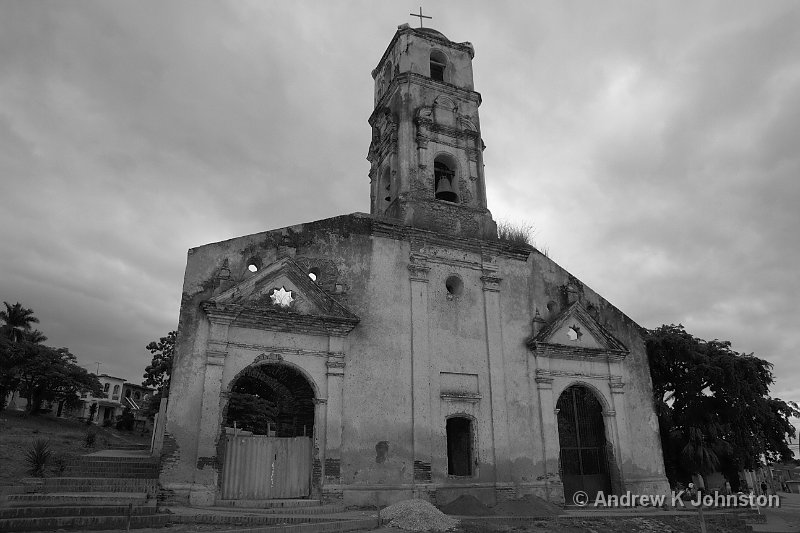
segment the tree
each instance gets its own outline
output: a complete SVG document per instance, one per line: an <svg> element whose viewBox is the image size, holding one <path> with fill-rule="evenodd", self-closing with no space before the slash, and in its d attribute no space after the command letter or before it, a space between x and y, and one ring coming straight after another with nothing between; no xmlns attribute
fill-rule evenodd
<svg viewBox="0 0 800 533"><path fill-rule="evenodd" d="M33 323L39 323L39 319L34 316L32 309L25 308L18 302L12 305L4 301L6 311L0 311L0 318L3 322L3 332L5 336L13 342L17 342L23 339L25 334L31 332Z"/></svg>
<svg viewBox="0 0 800 533"><path fill-rule="evenodd" d="M227 419L226 423L231 427L235 421L237 427L241 429L253 432L255 434L267 435L270 424L275 424L275 418L278 412L276 404L255 394L239 392L231 392L227 412Z"/></svg>
<svg viewBox="0 0 800 533"><path fill-rule="evenodd" d="M795 430L788 418L800 414L791 404L769 397L769 386L773 383L772 364L753 355L735 352L728 341L707 341L692 336L680 325L663 326L648 332L646 340L647 351L653 383L654 403L659 420L665 465L671 484L683 480L696 473L707 474L715 470L723 473L734 489L738 489L738 471L758 466L763 456L769 461L791 458L792 454L786 442L786 436L794 436Z"/></svg>
<svg viewBox="0 0 800 533"><path fill-rule="evenodd" d="M144 376L143 386L148 386L155 387L160 389L164 388L168 389L170 381L171 375L174 351L177 331L172 330L165 337L161 337L158 342L150 342L146 347L153 355L151 364L146 367Z"/></svg>
<svg viewBox="0 0 800 533"><path fill-rule="evenodd" d="M158 412L161 400L168 392L170 383L172 368L175 344L177 336L177 331L173 330L157 341L150 342L145 348L153 354L151 364L146 367L142 384L144 386L156 387L158 390L150 399L148 403L145 407L145 414L150 418L154 417Z"/></svg>
<svg viewBox="0 0 800 533"><path fill-rule="evenodd" d="M16 344L21 347L24 354L16 369L22 394L28 398L28 414L36 415L44 401L64 401L69 406L80 404L79 393L89 393L93 396L102 396L102 387L97 377L78 365L76 357L66 348L57 349L24 341Z"/></svg>
<svg viewBox="0 0 800 533"><path fill-rule="evenodd" d="M5 399L9 392L16 391L20 383L19 368L33 349L32 347L47 340L40 330L32 329L31 324L38 323L39 319L33 315L33 310L24 307L18 302L12 305L4 301L5 310L0 312L0 319L3 323L0 327L0 410L5 409Z"/></svg>

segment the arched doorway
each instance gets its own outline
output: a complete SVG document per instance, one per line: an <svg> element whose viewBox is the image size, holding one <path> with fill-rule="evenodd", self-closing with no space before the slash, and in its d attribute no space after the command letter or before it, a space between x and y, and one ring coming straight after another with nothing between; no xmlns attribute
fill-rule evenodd
<svg viewBox="0 0 800 533"><path fill-rule="evenodd" d="M573 502L573 495L578 491L585 491L592 501L598 492L609 494L612 489L609 463L610 449L606 437L601 404L596 396L587 386L574 385L567 388L560 396L557 403L557 413L560 453L560 467L565 499L568 503Z"/></svg>
<svg viewBox="0 0 800 533"><path fill-rule="evenodd" d="M224 412L225 456L221 481L221 499L268 499L306 497L310 494L311 470L315 413L314 404L314 389L304 375L291 365L280 363L251 366L242 371L231 383Z"/></svg>

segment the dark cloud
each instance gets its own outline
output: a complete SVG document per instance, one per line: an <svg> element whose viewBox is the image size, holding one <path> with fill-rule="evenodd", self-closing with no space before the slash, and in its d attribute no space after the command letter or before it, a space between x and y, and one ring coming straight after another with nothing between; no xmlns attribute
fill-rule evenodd
<svg viewBox="0 0 800 533"><path fill-rule="evenodd" d="M176 325L186 249L235 236L368 208L367 119L372 109L372 71L395 30L418 7L358 2L337 3L215 2L83 2L4 2L0 8L0 167L3 193L0 197L0 298L34 308L53 344L69 346L86 365L102 360L104 370L136 381L150 358L143 347ZM800 290L795 272L799 158L796 146L800 125L800 8L793 2L614 3L576 2L511 2L489 9L480 2L436 2L429 6L436 27L453 40L475 43L475 82L484 99L481 114L490 207L499 218L530 219L538 229L537 241L560 263L645 326L682 322L697 336L726 339L775 363L778 395L800 399L800 364L793 356L800 339L792 296Z"/></svg>

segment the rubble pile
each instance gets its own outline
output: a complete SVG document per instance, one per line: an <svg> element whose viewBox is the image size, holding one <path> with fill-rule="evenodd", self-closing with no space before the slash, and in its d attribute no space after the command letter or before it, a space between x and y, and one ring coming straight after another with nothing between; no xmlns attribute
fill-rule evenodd
<svg viewBox="0 0 800 533"><path fill-rule="evenodd" d="M381 521L393 527L415 532L441 532L451 530L458 525L459 521L444 514L428 502L420 499L412 499L399 502L380 510L380 517Z"/></svg>

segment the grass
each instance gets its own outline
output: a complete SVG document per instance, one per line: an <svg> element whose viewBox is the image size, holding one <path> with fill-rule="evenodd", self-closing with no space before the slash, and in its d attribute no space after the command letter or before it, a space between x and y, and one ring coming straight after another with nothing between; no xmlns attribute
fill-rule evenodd
<svg viewBox="0 0 800 533"><path fill-rule="evenodd" d="M77 420L57 418L50 414L26 417L21 411L0 411L0 486L20 484L22 478L29 477L27 471L29 467L25 460L26 455L36 440L47 440L54 455L64 456L64 459L105 449L114 444L137 443L150 443L149 435L142 437L136 432L124 432L109 428L96 427L97 437L95 447L88 449L84 447L85 437L89 426ZM44 476L58 475L58 461L51 460L44 471Z"/></svg>

